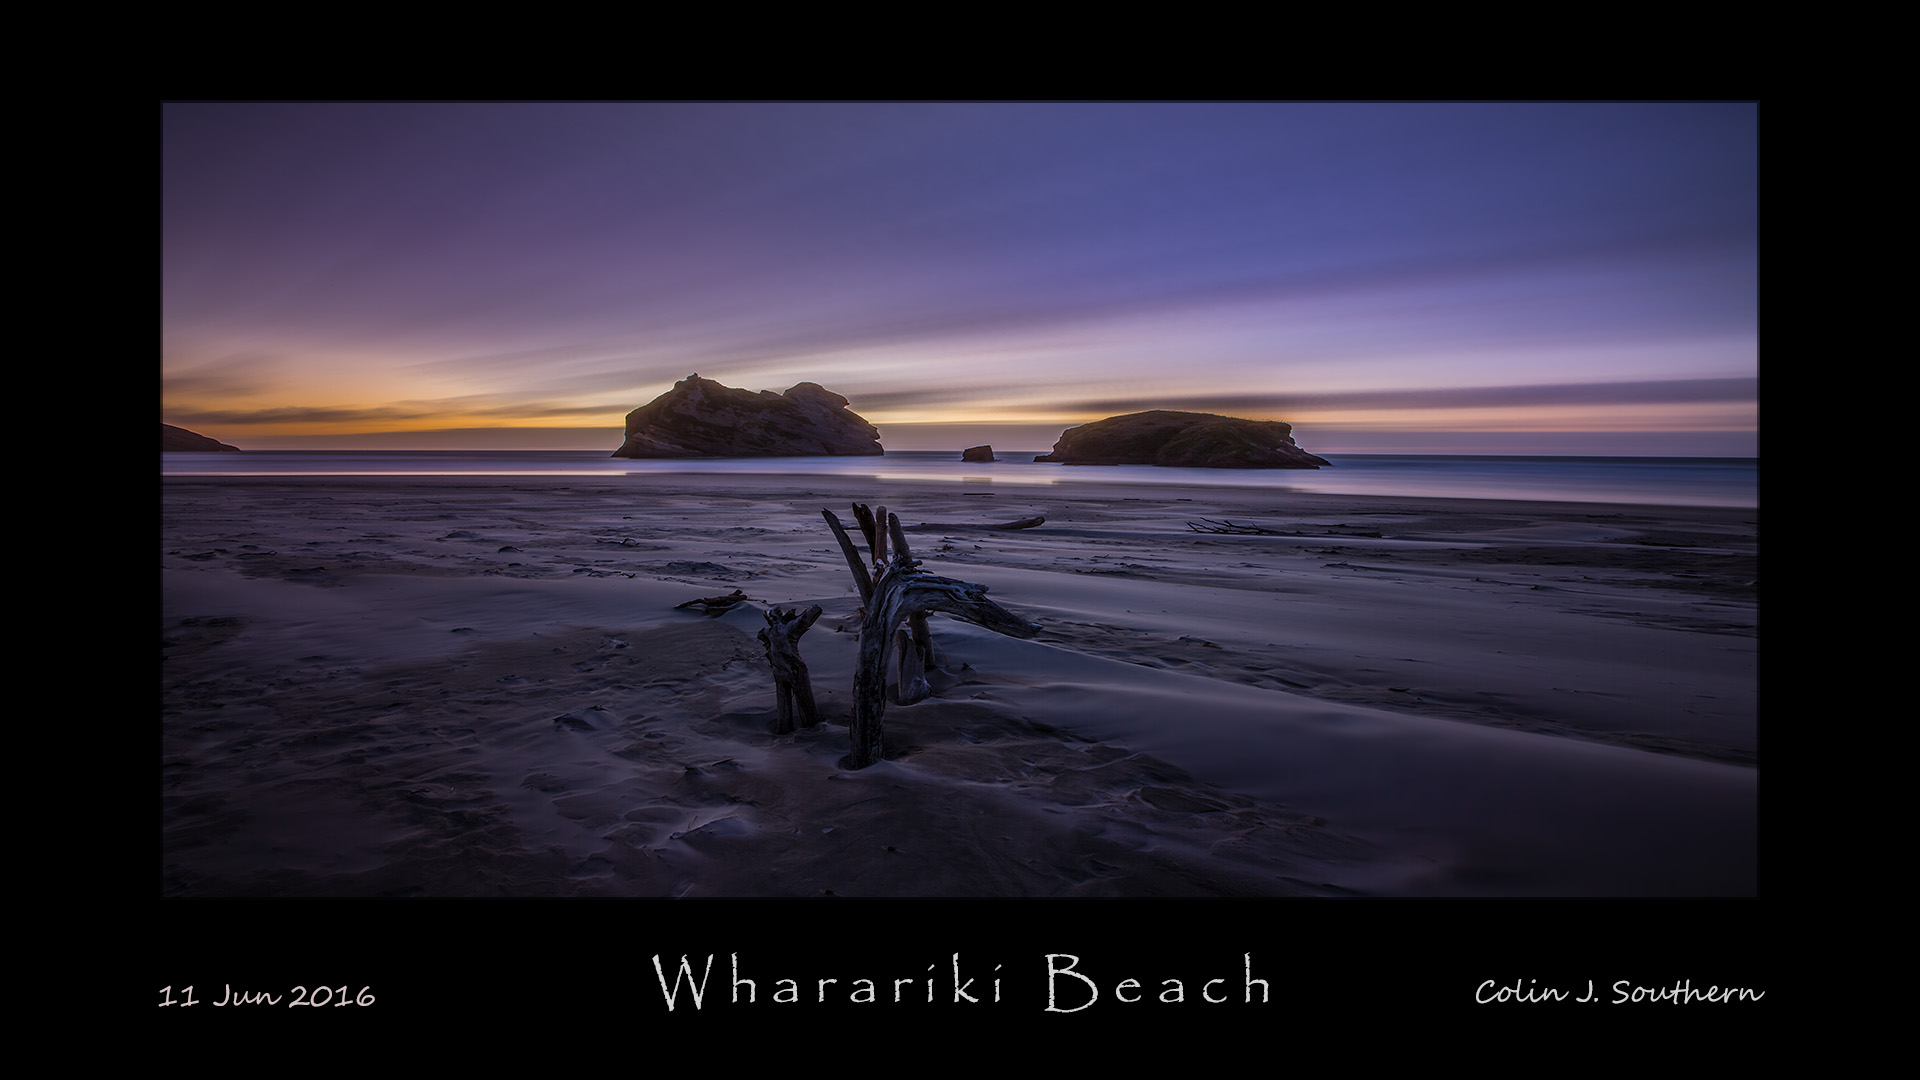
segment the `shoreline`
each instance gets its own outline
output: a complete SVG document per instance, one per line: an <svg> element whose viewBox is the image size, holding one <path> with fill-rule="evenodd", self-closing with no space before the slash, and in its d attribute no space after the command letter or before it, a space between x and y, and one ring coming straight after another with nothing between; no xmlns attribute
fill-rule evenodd
<svg viewBox="0 0 1920 1080"><path fill-rule="evenodd" d="M162 476L456 476L666 482L733 476L783 477L795 483L810 477L922 483L992 485L1009 492L1083 488L1188 486L1207 489L1242 488L1274 494L1465 498L1503 501L1616 503L1634 505L1758 507L1758 459L1568 458L1376 455L1350 457L1322 470L1218 469L1032 464L1005 459L990 463L966 463L949 454L916 453L873 457L623 461L592 454L301 452L258 454L236 462L231 455L173 455L165 460Z"/></svg>

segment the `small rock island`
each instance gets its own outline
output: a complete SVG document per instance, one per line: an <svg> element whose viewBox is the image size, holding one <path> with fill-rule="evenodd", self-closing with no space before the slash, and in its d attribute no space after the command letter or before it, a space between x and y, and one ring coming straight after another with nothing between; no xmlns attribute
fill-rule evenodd
<svg viewBox="0 0 1920 1080"><path fill-rule="evenodd" d="M183 428L162 423L162 452L240 452L238 447L223 443L211 438Z"/></svg>
<svg viewBox="0 0 1920 1080"><path fill-rule="evenodd" d="M1193 412L1155 410L1106 418L1065 431L1050 454L1035 457L1035 461L1079 465L1124 465L1133 464L1213 468L1284 468L1315 469L1332 463L1295 445L1290 424L1278 421L1260 421Z"/></svg>
<svg viewBox="0 0 1920 1080"><path fill-rule="evenodd" d="M801 382L783 393L737 389L692 374L653 401L630 412L626 417L624 442L612 456L618 458L672 458L883 455L876 428L847 408L848 399L811 382Z"/></svg>
<svg viewBox="0 0 1920 1080"><path fill-rule="evenodd" d="M961 459L965 462L992 462L996 460L991 445L982 445L963 449Z"/></svg>

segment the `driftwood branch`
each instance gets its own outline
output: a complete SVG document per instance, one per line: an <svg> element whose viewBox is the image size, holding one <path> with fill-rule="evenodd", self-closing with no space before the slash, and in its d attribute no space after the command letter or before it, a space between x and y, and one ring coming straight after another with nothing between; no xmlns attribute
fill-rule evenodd
<svg viewBox="0 0 1920 1080"><path fill-rule="evenodd" d="M897 656L897 687L898 705L912 705L932 695L932 687L926 676L925 655L914 640L912 631L905 626L895 631L895 652Z"/></svg>
<svg viewBox="0 0 1920 1080"><path fill-rule="evenodd" d="M1036 527L1045 523L1046 519L1044 515L1036 515L1003 523L986 525L985 528L996 530L1021 530Z"/></svg>
<svg viewBox="0 0 1920 1080"><path fill-rule="evenodd" d="M700 598L675 605L676 609L696 608L710 616L723 614L739 603L750 600L742 590L736 589L729 595Z"/></svg>
<svg viewBox="0 0 1920 1080"><path fill-rule="evenodd" d="M1280 531L1257 526L1202 518L1197 522L1191 521L1187 523L1192 531L1203 533L1218 534L1277 535L1286 535Z"/></svg>
<svg viewBox="0 0 1920 1080"><path fill-rule="evenodd" d="M803 612L797 609L785 610L776 607L766 613L767 628L758 632L774 675L778 716L775 730L778 735L794 731L796 711L800 726L811 728L821 721L813 694L808 669L798 650L799 639L822 614L822 608L816 603Z"/></svg>
<svg viewBox="0 0 1920 1080"><path fill-rule="evenodd" d="M832 511L823 509L822 514L837 539L854 578L864 607L869 604L873 588L872 577L842 523ZM872 531L868 526L869 519L859 521L871 544ZM860 519L864 507L855 503L856 519Z"/></svg>
<svg viewBox="0 0 1920 1080"><path fill-rule="evenodd" d="M978 528L992 530L1019 530L1033 528L1045 523L1046 519L1045 515L1035 515L1002 523L985 523L981 524L961 523L923 523L904 527L908 531L951 531Z"/></svg>
<svg viewBox="0 0 1920 1080"><path fill-rule="evenodd" d="M888 514L886 518L897 560L917 565L917 561L911 559L907 542L897 515Z"/></svg>
<svg viewBox="0 0 1920 1080"><path fill-rule="evenodd" d="M913 704L931 695L933 689L924 676L925 671L935 666L933 644L925 610L911 610L907 616L907 629L902 631L897 643L900 705ZM897 515L888 514L887 519L894 550L894 565L912 569L919 567L919 561L911 558L903 527Z"/></svg>
<svg viewBox="0 0 1920 1080"><path fill-rule="evenodd" d="M877 551L876 542L876 525L874 515L870 508L864 504L856 503L852 505L852 511L862 531L870 552Z"/></svg>

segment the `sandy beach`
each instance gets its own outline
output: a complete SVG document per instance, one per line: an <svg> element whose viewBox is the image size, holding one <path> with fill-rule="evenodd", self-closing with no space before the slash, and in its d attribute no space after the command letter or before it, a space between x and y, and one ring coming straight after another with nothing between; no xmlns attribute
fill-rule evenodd
<svg viewBox="0 0 1920 1080"><path fill-rule="evenodd" d="M1758 893L1757 510L1314 495L1232 487L917 483L852 477L716 475L657 477L167 477L161 484L163 896L1744 896ZM932 637L948 661L929 700L886 710L886 761L861 771L844 768L860 600L821 509L850 521L853 501L898 512L916 556L937 573L987 585L994 601L1043 629L1024 641L936 615ZM776 736L773 679L756 635L770 606L824 609L801 644L827 724ZM739 589L749 599L713 617L677 605ZM1269 535L1205 534L1188 526L1203 519L1257 525ZM1038 513L1046 524L1010 533L984 527Z"/></svg>

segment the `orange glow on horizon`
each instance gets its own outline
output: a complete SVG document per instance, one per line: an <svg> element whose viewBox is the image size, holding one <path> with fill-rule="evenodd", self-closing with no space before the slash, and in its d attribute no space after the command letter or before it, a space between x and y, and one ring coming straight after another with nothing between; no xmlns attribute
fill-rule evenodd
<svg viewBox="0 0 1920 1080"><path fill-rule="evenodd" d="M1449 409L1294 409L1283 415L1248 415L1247 419L1284 421L1303 432L1319 426L1390 431L1429 430L1450 432L1745 431L1758 429L1757 403L1734 403L1662 403L1635 405L1474 407ZM182 427L206 426L248 435L280 438L487 429L622 429L628 409L582 412L539 411L516 415L477 411L429 413L400 409L336 409L341 413L366 412L367 416L337 419L246 419L239 409L220 409L229 416L216 420L191 418L200 410L178 406L166 412L188 418ZM995 413L963 408L878 410L860 414L877 427L1058 427L1063 430L1100 420L1111 414L1027 412L1019 409Z"/></svg>

